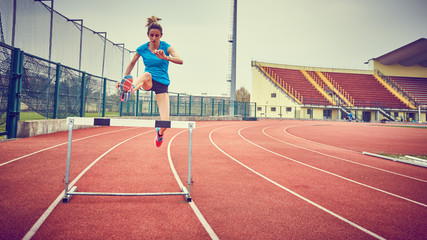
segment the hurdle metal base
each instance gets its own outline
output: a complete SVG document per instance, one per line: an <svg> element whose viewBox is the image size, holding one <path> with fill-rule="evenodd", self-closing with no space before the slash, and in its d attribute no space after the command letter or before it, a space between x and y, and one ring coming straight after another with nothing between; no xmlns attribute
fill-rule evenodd
<svg viewBox="0 0 427 240"><path fill-rule="evenodd" d="M73 186L69 191L69 192L65 194L62 200L63 203L67 203L70 202L71 199L73 195L69 193L72 192L76 192L77 190L77 186Z"/></svg>
<svg viewBox="0 0 427 240"><path fill-rule="evenodd" d="M184 193L184 198L185 198L187 202L191 202L192 200L192 199L186 187L183 187L182 192L186 193L185 195Z"/></svg>
<svg viewBox="0 0 427 240"><path fill-rule="evenodd" d="M96 196L168 196L179 195L183 195L187 202L191 202L192 198L190 197L189 193L185 187L183 187L182 192L169 192L149 193L118 193L98 192L77 192L77 186L72 187L63 198L63 203L67 203L70 202L72 196L75 195Z"/></svg>

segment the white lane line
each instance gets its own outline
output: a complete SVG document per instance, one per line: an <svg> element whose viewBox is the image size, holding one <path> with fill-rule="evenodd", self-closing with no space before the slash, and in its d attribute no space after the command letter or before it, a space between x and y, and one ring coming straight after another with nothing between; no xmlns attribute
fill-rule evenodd
<svg viewBox="0 0 427 240"><path fill-rule="evenodd" d="M63 142L65 143L62 143L49 147L34 152L8 161L4 163L0 164L0 167L5 165L19 160L36 154L52 149L60 146L68 144L68 142ZM111 131L89 136L74 140L71 142L74 142L87 139L90 138L100 136L106 134L122 131L131 129L129 128L125 129L123 129Z"/></svg>
<svg viewBox="0 0 427 240"><path fill-rule="evenodd" d="M212 239L219 239L217 235L215 233L198 208L193 200L189 203L196 216L211 238ZM181 190L184 186L174 166L171 155L170 150L171 145L173 141L178 135L182 133L187 130L185 130L178 133L174 136L171 139L169 143L167 151L168 155L169 163L174 176Z"/></svg>
<svg viewBox="0 0 427 240"><path fill-rule="evenodd" d="M231 159L245 168L264 179L282 189L303 200L325 212L354 227L378 239L386 239L369 230L341 216L322 206L308 199L289 189L270 179L254 170L241 162L234 158L230 155L228 154L216 145L212 138L212 133L219 129L224 128L226 127L222 127L214 130L210 132L209 137L211 142L218 150Z"/></svg>
<svg viewBox="0 0 427 240"><path fill-rule="evenodd" d="M286 142L271 136L265 132L265 129L269 128L271 127L265 127L267 128L262 129L263 134L275 140L288 145L298 148L313 152L322 155L340 160L341 160L352 163L358 165L374 169L392 174L411 179L427 183L427 180L425 180L417 178L402 174L387 170L369 165L357 162L347 159L331 155L314 150ZM283 131L286 133L286 127ZM316 144L318 142L312 142ZM356 152L358 154L362 154L357 152ZM341 149L344 150L348 150L346 149ZM336 148L338 147L333 147ZM342 148L337 148L340 149Z"/></svg>
<svg viewBox="0 0 427 240"><path fill-rule="evenodd" d="M59 195L51 204L47 209L31 228L23 238L23 240L28 240L32 238L36 232L41 226L54 209L61 201L65 193L64 189ZM93 166L101 159L110 152L122 144L132 139L148 133L153 132L153 130L150 130L150 131L139 134L125 140L117 144L105 152L99 157L95 160L78 175L69 185L69 189L71 189L78 180Z"/></svg>
<svg viewBox="0 0 427 240"><path fill-rule="evenodd" d="M254 143L247 139L242 136L240 132L244 129L249 127L244 127L246 128L241 128L238 132L239 136L248 142L257 147L273 154L297 163L311 168L328 174L345 180L377 191L393 196L397 198L411 202L424 207L427 207L427 205L405 197L395 194L386 191L366 184L350 179L334 173L315 167L310 165L291 158L285 156L265 148L259 145Z"/></svg>

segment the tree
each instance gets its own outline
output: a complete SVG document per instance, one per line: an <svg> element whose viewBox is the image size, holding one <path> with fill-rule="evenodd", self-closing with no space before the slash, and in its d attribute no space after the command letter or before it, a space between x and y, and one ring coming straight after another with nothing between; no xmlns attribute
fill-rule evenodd
<svg viewBox="0 0 427 240"><path fill-rule="evenodd" d="M243 87L241 87L241 88L237 90L235 95L236 97L236 101L245 102L249 102L250 100L250 93Z"/></svg>

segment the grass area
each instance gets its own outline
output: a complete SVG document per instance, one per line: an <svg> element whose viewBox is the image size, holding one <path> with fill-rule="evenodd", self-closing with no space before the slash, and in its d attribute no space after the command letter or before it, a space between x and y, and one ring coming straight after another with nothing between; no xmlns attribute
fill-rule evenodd
<svg viewBox="0 0 427 240"><path fill-rule="evenodd" d="M427 129L427 126L423 125L425 126L409 125L409 124L407 125L375 125L377 126L388 127L392 127L407 128L414 128L423 129Z"/></svg>
<svg viewBox="0 0 427 240"><path fill-rule="evenodd" d="M47 119L45 117L41 115L36 112L21 112L20 115L20 121L37 120Z"/></svg>
<svg viewBox="0 0 427 240"><path fill-rule="evenodd" d="M386 156L396 158L404 158L406 155L418 158L427 160L427 155L413 155L407 154L403 155L397 154L391 154L385 153L379 152L381 153L376 153L384 156Z"/></svg>
<svg viewBox="0 0 427 240"><path fill-rule="evenodd" d="M6 124L2 124L1 126L0 124L0 132L5 132L6 130ZM0 136L0 138L4 138L7 136L4 135L2 136Z"/></svg>

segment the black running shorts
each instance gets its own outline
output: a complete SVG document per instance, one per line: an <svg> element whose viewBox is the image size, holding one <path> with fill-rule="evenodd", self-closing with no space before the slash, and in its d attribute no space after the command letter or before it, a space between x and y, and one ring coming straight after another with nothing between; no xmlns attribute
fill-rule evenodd
<svg viewBox="0 0 427 240"><path fill-rule="evenodd" d="M164 93L168 93L168 85L163 84L158 82L154 80L152 80L152 88L148 91L153 91L157 94Z"/></svg>

